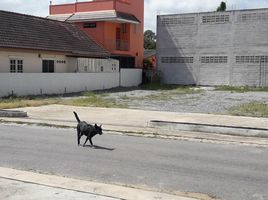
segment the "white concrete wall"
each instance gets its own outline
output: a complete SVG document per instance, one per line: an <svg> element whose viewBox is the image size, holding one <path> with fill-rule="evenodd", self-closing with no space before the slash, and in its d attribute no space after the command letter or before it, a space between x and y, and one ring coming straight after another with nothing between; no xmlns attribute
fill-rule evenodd
<svg viewBox="0 0 268 200"><path fill-rule="evenodd" d="M142 69L121 69L121 75L118 73L0 73L0 97L3 97L11 95L23 96L30 95L53 94L60 94L87 91L108 89L112 88L119 87L120 83L122 87L126 87L137 86L142 83Z"/></svg>
<svg viewBox="0 0 268 200"><path fill-rule="evenodd" d="M78 92L90 90L100 90L113 88L119 86L119 73L89 73L85 74L79 73L51 73L53 74L45 73L30 73L20 74L4 73L0 73L0 97L8 96L12 94L20 96L27 95L54 94L60 94Z"/></svg>
<svg viewBox="0 0 268 200"><path fill-rule="evenodd" d="M121 69L120 76L120 86L124 87L128 87L137 86L141 84L142 82L142 69Z"/></svg>

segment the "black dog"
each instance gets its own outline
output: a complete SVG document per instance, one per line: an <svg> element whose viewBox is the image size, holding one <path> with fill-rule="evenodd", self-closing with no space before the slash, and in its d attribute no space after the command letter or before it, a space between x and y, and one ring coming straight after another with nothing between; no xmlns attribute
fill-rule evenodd
<svg viewBox="0 0 268 200"><path fill-rule="evenodd" d="M83 135L85 135L87 137L83 145L84 147L88 140L89 140L91 144L91 146L94 146L92 142L92 137L93 137L98 134L101 135L102 135L102 128L96 124L94 126L87 123L88 122L83 121L81 122L76 112L73 112L76 118L78 123L77 128L77 133L78 145L80 145L80 140Z"/></svg>

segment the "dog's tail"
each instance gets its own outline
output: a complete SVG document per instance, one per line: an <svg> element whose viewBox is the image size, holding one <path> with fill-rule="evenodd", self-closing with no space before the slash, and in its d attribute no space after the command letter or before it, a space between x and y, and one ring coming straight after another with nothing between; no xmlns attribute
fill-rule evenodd
<svg viewBox="0 0 268 200"><path fill-rule="evenodd" d="M78 122L80 122L80 120L76 112L73 112Z"/></svg>

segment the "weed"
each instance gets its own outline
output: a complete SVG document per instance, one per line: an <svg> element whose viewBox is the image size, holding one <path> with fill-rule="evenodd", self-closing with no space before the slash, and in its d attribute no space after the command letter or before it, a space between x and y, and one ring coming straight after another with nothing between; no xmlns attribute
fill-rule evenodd
<svg viewBox="0 0 268 200"><path fill-rule="evenodd" d="M262 92L268 92L268 87L260 88L255 87L243 86L239 87L231 86L218 86L214 89L220 91L227 91L240 93L249 92L257 92L255 91Z"/></svg>
<svg viewBox="0 0 268 200"><path fill-rule="evenodd" d="M66 99L51 97L13 97L5 98L0 100L0 109L8 109L26 107L36 107L45 105L58 104L66 105L81 106L107 107L125 108L128 106L124 104L117 104L114 98L104 98L103 95L97 95L92 92L87 92L82 94L83 98L78 98Z"/></svg>
<svg viewBox="0 0 268 200"><path fill-rule="evenodd" d="M268 104L263 103L259 102L251 102L253 103L248 103L244 104L234 107L231 108L228 113L232 115L238 116L242 116L259 117L268 117Z"/></svg>

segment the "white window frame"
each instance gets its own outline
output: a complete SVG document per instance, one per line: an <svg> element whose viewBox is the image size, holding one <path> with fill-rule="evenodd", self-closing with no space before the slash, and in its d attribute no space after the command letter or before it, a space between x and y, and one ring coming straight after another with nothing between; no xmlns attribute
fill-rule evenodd
<svg viewBox="0 0 268 200"><path fill-rule="evenodd" d="M9 63L10 67L10 73L23 73L24 60L20 58L12 58L8 59L11 61Z"/></svg>

